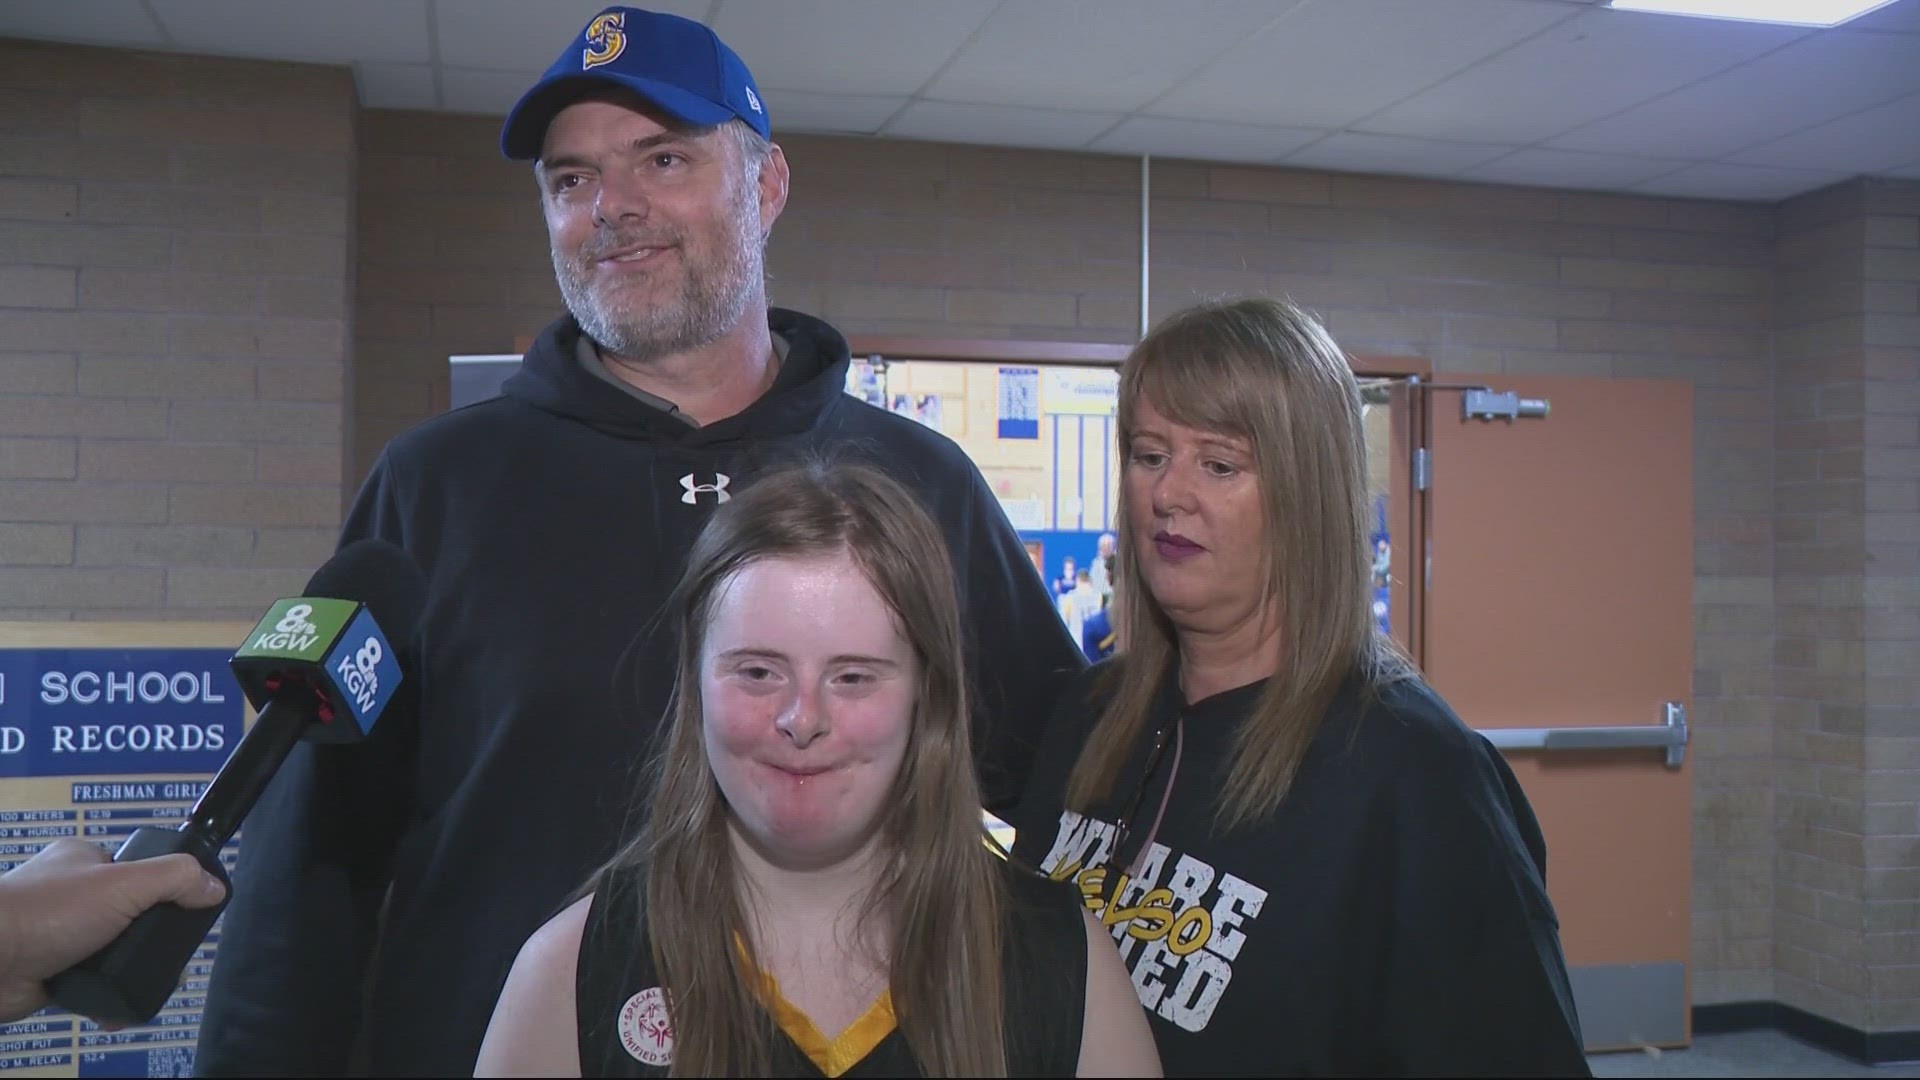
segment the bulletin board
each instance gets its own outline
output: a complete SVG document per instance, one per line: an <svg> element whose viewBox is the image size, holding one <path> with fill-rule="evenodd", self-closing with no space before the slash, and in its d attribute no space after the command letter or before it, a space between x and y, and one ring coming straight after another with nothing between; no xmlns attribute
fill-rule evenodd
<svg viewBox="0 0 1920 1080"><path fill-rule="evenodd" d="M0 622L0 869L11 869L60 836L93 840L110 853L141 826L177 827L243 735L253 715L226 663L253 624L232 622L96 623ZM111 1032L54 1006L0 1028L0 1072L25 1077L190 1076L206 990L222 928L218 923L189 963L180 988L152 1022ZM237 855L238 836L221 852L230 872Z"/></svg>

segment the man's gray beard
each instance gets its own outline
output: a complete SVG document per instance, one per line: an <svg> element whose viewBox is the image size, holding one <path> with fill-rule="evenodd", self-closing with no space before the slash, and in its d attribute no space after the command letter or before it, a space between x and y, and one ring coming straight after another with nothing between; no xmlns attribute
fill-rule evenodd
<svg viewBox="0 0 1920 1080"><path fill-rule="evenodd" d="M556 275L565 303L586 334L605 351L626 359L645 361L690 351L707 345L737 325L763 276L763 251L758 232L757 214L745 207L734 219L731 258L716 267L698 265L689 259L684 244L676 249L685 273L683 288L678 298L648 309L618 310L597 300L591 284L592 267L581 265L579 257L552 252Z"/></svg>

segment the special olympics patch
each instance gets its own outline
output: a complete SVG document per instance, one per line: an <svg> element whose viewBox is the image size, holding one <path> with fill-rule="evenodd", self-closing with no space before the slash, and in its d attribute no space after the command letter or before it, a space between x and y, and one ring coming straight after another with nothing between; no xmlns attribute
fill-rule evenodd
<svg viewBox="0 0 1920 1080"><path fill-rule="evenodd" d="M632 1057L650 1066L666 1066L672 1061L673 1035L663 990L657 986L639 992L628 999L619 1011L617 1027L621 1043Z"/></svg>

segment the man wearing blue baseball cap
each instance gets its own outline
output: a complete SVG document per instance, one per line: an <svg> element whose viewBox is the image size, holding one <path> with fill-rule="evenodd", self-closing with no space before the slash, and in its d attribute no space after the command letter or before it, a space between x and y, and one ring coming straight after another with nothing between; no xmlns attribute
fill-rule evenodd
<svg viewBox="0 0 1920 1080"><path fill-rule="evenodd" d="M980 772L990 809L1015 801L1056 692L1085 661L1055 614L1043 583L978 470L944 435L847 395L848 344L822 320L767 305L764 246L788 196L788 161L772 140L767 104L743 60L701 23L617 6L596 14L506 117L500 145L508 159L532 161L565 313L540 334L499 397L427 421L387 445L351 512L342 540L378 537L403 545L429 574L415 707L390 707L371 740L350 748L301 745L249 818L195 1064L201 1075L471 1075L492 1008L518 949L616 849L635 816L635 781L673 687L676 651L655 620L706 517L769 464L820 451L868 458L911 485L942 523L967 608Z"/></svg>

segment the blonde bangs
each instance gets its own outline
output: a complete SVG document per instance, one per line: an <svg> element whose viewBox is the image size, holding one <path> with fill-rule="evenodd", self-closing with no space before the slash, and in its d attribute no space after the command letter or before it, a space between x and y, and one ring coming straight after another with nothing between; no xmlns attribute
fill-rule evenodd
<svg viewBox="0 0 1920 1080"><path fill-rule="evenodd" d="M1122 373L1116 421L1123 452L1129 432L1136 426L1139 406L1144 401L1172 423L1256 442L1259 429L1256 404L1259 398L1246 384L1249 366L1243 357L1245 342L1213 325L1188 320L1167 325L1140 344Z"/></svg>
<svg viewBox="0 0 1920 1080"><path fill-rule="evenodd" d="M1283 654L1278 669L1237 735L1234 761L1219 790L1218 821L1229 828L1271 812L1284 797L1336 690L1356 670L1374 681L1411 669L1403 654L1374 627L1370 606L1369 504L1358 386L1343 352L1312 315L1287 301L1253 297L1198 305L1167 318L1136 346L1122 370L1117 423L1123 470L1143 402L1175 424L1247 442L1263 489L1266 536L1258 551L1245 553L1262 564L1262 590L1277 610ZM1146 725L1159 685L1178 660L1177 630L1143 585L1136 546L1122 539L1115 601L1123 658L1106 679L1107 707L1075 766L1068 788L1068 805L1085 813L1115 790L1130 749ZM1119 521L1130 521L1126 484L1119 485Z"/></svg>

